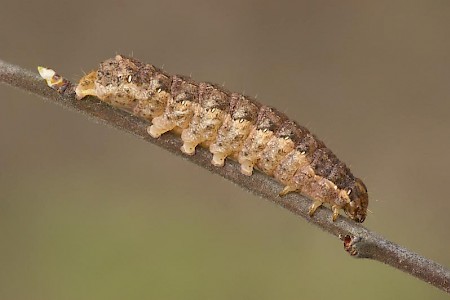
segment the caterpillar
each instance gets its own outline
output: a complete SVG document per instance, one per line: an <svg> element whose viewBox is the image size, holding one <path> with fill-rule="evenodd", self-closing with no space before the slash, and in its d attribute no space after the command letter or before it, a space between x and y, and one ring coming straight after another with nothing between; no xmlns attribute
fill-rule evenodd
<svg viewBox="0 0 450 300"><path fill-rule="evenodd" d="M227 158L237 161L243 174L250 176L256 169L274 178L285 186L278 195L283 196L291 192L298 192L314 200L309 209L310 217L323 204L331 205L332 212L332 221L337 220L341 209L352 220L362 223L366 217L368 205L368 192L363 182L354 176L346 165L341 161L310 131L274 108L264 105L245 95L227 91L223 87L207 82L195 82L189 77L178 75L170 75L156 67L122 55L118 55L99 64L99 69L82 77L75 89L76 97L80 100L89 95L94 96L115 107L129 111L136 116L147 120L152 124L146 129L151 137L156 138L167 132L173 131L179 134L183 143L180 150L187 155L194 155L196 147L201 146L209 149L212 154L211 164L221 168ZM49 86L59 91L68 84L51 69L39 67L39 72Z"/></svg>

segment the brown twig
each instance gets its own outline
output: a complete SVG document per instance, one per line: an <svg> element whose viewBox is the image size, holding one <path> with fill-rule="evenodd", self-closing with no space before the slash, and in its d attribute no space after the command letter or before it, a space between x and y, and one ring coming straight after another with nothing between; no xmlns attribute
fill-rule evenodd
<svg viewBox="0 0 450 300"><path fill-rule="evenodd" d="M450 271L437 263L421 256L383 238L377 234L344 217L339 218L336 222L331 222L331 210L321 207L312 218L308 216L308 209L311 203L309 199L295 193L280 198L277 193L282 189L281 185L271 178L261 173L257 172L250 177L241 174L238 164L232 161L228 161L223 168L216 168L210 164L211 156L207 150L199 148L195 156L182 156L182 157L198 165L235 183L244 189L278 204L344 241L344 249L354 257L374 259L399 269L450 293ZM72 88L67 89L63 95L49 88L37 74L0 60L0 81L10 85L37 95L51 102L81 113L97 122L105 124L157 145L181 157L180 147L180 138L174 134L168 133L157 139L152 138L146 133L147 122L123 111L114 108L94 98L90 98L79 101L75 99Z"/></svg>

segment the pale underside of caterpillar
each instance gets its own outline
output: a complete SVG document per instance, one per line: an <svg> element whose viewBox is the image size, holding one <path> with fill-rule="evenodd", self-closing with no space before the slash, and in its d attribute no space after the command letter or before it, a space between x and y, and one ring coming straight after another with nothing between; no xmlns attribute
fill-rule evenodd
<svg viewBox="0 0 450 300"><path fill-rule="evenodd" d="M183 143L181 151L188 155L193 155L198 145L208 148L212 154L212 164L218 167L223 166L226 158L230 158L240 163L242 173L251 176L255 168L274 178L285 186L280 197L290 192L299 192L314 200L309 210L310 217L324 203L331 205L334 222L338 217L341 208L351 219L362 223L367 215L368 199L367 189L362 181L354 176L346 165L342 162L314 135L307 129L273 108L261 104L249 97L238 93L230 93L217 85L205 82L197 83L189 77L178 75L170 75L153 66L122 55L118 55L101 63L98 70L85 75L75 89L78 100L90 94L111 105L128 111L151 122L147 131L154 139L169 131L173 131L181 135ZM65 88L65 80L50 69L39 67L39 72L50 87L60 90Z"/></svg>

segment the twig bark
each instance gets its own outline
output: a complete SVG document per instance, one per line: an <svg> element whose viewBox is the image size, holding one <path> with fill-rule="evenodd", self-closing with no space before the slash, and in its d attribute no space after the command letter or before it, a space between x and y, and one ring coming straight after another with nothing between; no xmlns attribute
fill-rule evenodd
<svg viewBox="0 0 450 300"><path fill-rule="evenodd" d="M0 60L0 81L7 84L40 96L46 100L64 107L81 113L95 121L118 129L161 147L235 183L244 189L278 204L344 241L344 249L354 257L374 259L399 269L450 293L450 271L437 263L421 256L385 239L377 234L368 230L359 224L344 217L340 217L336 222L331 222L331 210L321 207L312 218L308 216L308 209L312 201L296 193L279 198L278 193L281 189L281 185L271 178L259 172L249 177L241 174L238 164L228 160L223 168L217 168L210 164L211 156L207 150L200 148L194 156L182 156L179 149L181 145L179 136L169 133L157 139L152 138L146 133L147 122L123 111L114 108L94 98L89 98L79 101L75 99L73 92L70 88L62 95L49 88L37 74Z"/></svg>

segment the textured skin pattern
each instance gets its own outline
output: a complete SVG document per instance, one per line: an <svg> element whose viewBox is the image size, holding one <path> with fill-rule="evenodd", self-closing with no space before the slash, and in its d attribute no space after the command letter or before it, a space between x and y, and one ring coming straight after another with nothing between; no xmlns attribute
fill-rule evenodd
<svg viewBox="0 0 450 300"><path fill-rule="evenodd" d="M273 108L265 106L246 96L236 93L231 93L214 84L202 82L198 84L188 77L177 75L168 75L158 68L121 55L101 63L99 69L83 77L76 89L79 100L87 95L93 95L112 105L129 111L152 122L148 129L149 134L155 138L169 131L180 132L183 145L180 150L189 155L195 154L195 148L199 145L208 148L213 155L211 163L222 167L227 156L239 162L243 174L250 176L255 168L276 179L285 186L280 196L290 192L299 192L314 200L310 208L310 216L324 203L329 204L333 211L333 220L337 220L341 208L352 219L358 222L363 222L366 216L368 204L367 189L361 180L353 176L347 166L342 162L318 139L306 128L301 126Z"/></svg>

